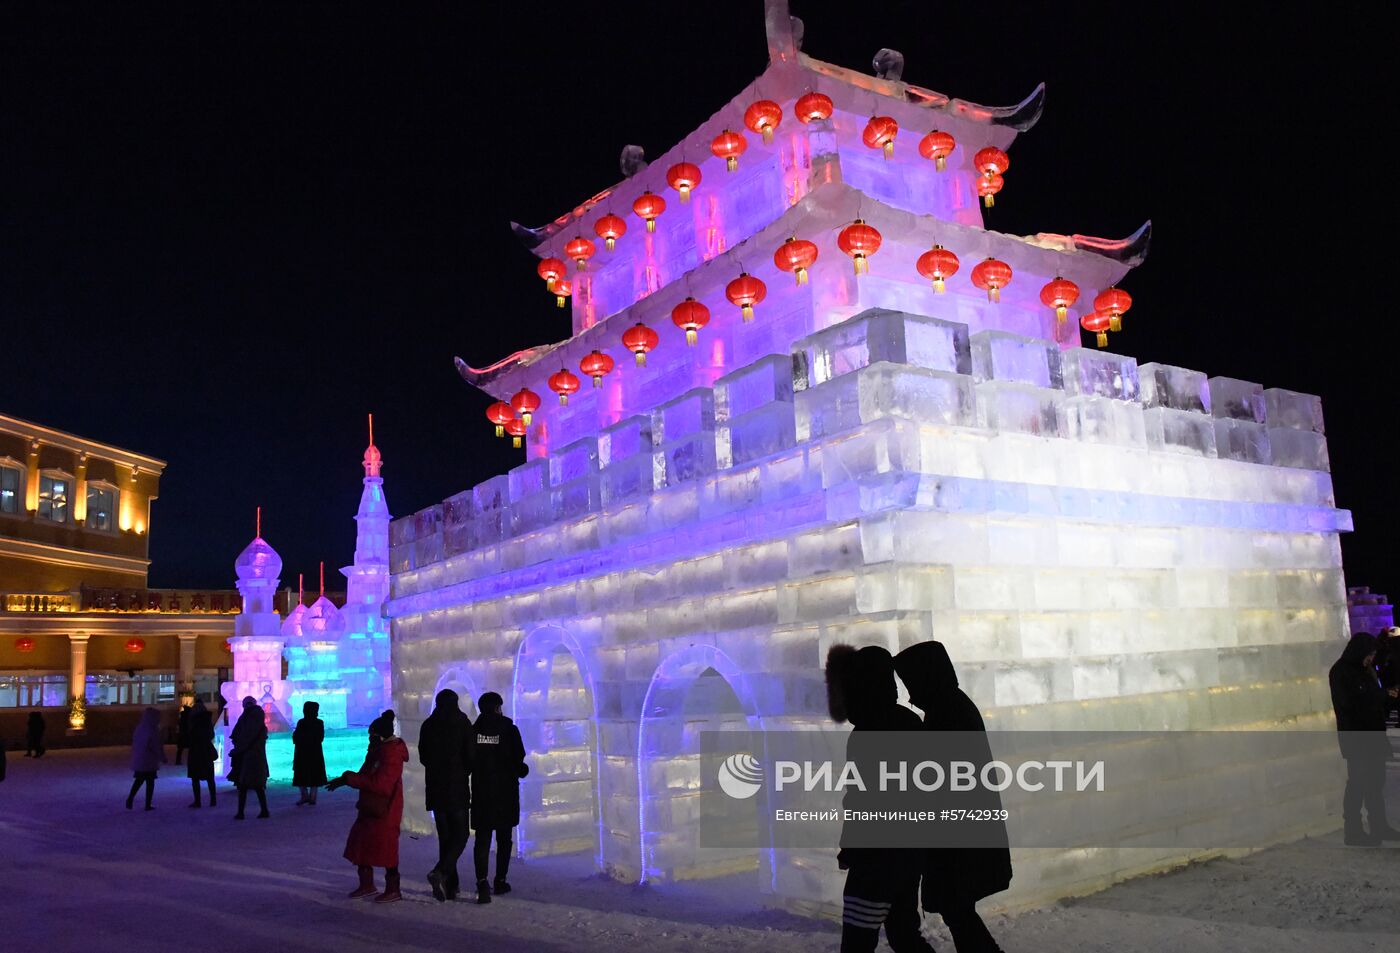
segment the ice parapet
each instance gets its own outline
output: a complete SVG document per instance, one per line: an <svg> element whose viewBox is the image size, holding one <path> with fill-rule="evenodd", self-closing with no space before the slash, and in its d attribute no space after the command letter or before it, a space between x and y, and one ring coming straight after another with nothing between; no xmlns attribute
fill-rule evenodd
<svg viewBox="0 0 1400 953"><path fill-rule="evenodd" d="M1062 388L1061 352L1053 343L1039 338L1030 338L1001 331L987 330L972 334L969 339L972 358L972 373L977 381L1012 381L1033 385L1040 388Z"/></svg>
<svg viewBox="0 0 1400 953"><path fill-rule="evenodd" d="M1138 369L1140 380L1142 402L1146 408L1164 408L1180 411L1192 411L1205 414L1212 413L1211 392L1206 373L1154 362L1140 365Z"/></svg>
<svg viewBox="0 0 1400 953"><path fill-rule="evenodd" d="M1267 432L1273 465L1321 471L1331 471L1326 439L1323 434L1304 430L1271 427Z"/></svg>
<svg viewBox="0 0 1400 953"><path fill-rule="evenodd" d="M833 434L885 417L905 418L927 424L954 426L974 426L976 422L976 401L970 375L948 373L882 362L864 367L796 394L796 431L798 440L803 441Z"/></svg>
<svg viewBox="0 0 1400 953"><path fill-rule="evenodd" d="M1137 401L1140 395L1139 371L1135 359L1102 351L1083 348L1068 348L1062 354L1063 383L1066 393L1072 396L1097 396L1126 401Z"/></svg>
<svg viewBox="0 0 1400 953"><path fill-rule="evenodd" d="M1262 385L1228 377L1212 377L1209 382L1214 416L1219 418L1239 420L1262 424L1266 423L1266 411Z"/></svg>
<svg viewBox="0 0 1400 953"><path fill-rule="evenodd" d="M1064 404L1064 417L1063 436L1084 442L1136 447L1146 447L1145 422L1142 406L1136 402L1091 394L1066 397Z"/></svg>
<svg viewBox="0 0 1400 953"><path fill-rule="evenodd" d="M1147 446L1152 449L1192 454L1208 457L1217 456L1215 421L1205 414L1191 410L1179 410L1161 406L1147 408L1143 412Z"/></svg>
<svg viewBox="0 0 1400 953"><path fill-rule="evenodd" d="M603 430L598 439L601 501L605 505L643 493L649 493L654 488L652 450L652 417L639 415L631 417Z"/></svg>
<svg viewBox="0 0 1400 953"><path fill-rule="evenodd" d="M550 482L553 508L559 518L566 519L580 516L598 508L600 501L600 488L598 464L598 438L585 437L556 451L548 458L550 463Z"/></svg>
<svg viewBox="0 0 1400 953"><path fill-rule="evenodd" d="M978 426L998 432L1015 432L1050 437L1059 435L1065 395L1060 390L1012 381L986 380L976 384Z"/></svg>
<svg viewBox="0 0 1400 953"><path fill-rule="evenodd" d="M652 416L653 462L654 484L657 488L676 485L713 472L716 467L714 394L709 388L697 388L656 408Z"/></svg>
<svg viewBox="0 0 1400 953"><path fill-rule="evenodd" d="M795 342L792 349L807 385L814 386L878 362L887 362L958 374L969 374L971 369L967 325L878 308L874 308Z"/></svg>
<svg viewBox="0 0 1400 953"><path fill-rule="evenodd" d="M1280 388L1270 388L1263 391L1268 423L1271 428L1285 428L1321 434L1325 432L1321 399L1315 396Z"/></svg>
<svg viewBox="0 0 1400 953"><path fill-rule="evenodd" d="M1249 421L1218 418L1214 420L1217 454L1220 458L1260 464L1270 464L1272 460L1268 431L1264 425Z"/></svg>
<svg viewBox="0 0 1400 953"><path fill-rule="evenodd" d="M792 358L783 354L764 358L717 381L714 386L716 465L721 470L770 455L793 445L796 441Z"/></svg>

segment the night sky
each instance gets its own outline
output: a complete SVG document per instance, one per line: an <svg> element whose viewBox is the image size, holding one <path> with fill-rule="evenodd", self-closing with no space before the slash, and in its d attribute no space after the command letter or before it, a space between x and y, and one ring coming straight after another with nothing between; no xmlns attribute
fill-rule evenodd
<svg viewBox="0 0 1400 953"><path fill-rule="evenodd" d="M568 337L567 319L541 291L531 255L508 232L509 219L539 225L617 180L620 147L634 141L656 158L736 93L766 65L761 0L705 3L396 3L0 4L0 410L168 460L153 520L151 585L231 586L233 558L252 535L254 506L263 505L265 535L285 558L284 579L350 563L366 412L374 411L391 511L402 516L506 470L523 456L492 436L482 413L489 400L456 377L453 354L481 366L521 347ZM1121 237L1154 220L1150 259L1124 282L1136 302L1114 351L1322 395L1339 504L1353 510L1359 531L1345 540L1348 583L1395 590L1388 545L1400 522L1390 498L1397 460L1391 363L1377 360L1395 307L1383 301L1391 251L1366 234L1395 199L1378 137L1389 117L1379 31L1367 31L1342 4L1311 8L1312 20L1283 19L1277 4L1201 17L1186 5L792 1L806 23L806 52L863 71L881 45L905 52L907 81L980 103L1014 104L1045 80L1049 95L1043 120L1011 146L1012 169L987 225L1016 235L1043 231Z"/></svg>

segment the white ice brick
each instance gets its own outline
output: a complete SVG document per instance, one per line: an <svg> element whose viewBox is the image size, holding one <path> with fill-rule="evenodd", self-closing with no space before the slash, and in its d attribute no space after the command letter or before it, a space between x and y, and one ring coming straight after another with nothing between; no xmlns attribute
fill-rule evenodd
<svg viewBox="0 0 1400 953"><path fill-rule="evenodd" d="M716 461L718 468L722 470L770 455L794 445L796 441L794 404L790 402L772 402L744 414L717 423L715 435Z"/></svg>
<svg viewBox="0 0 1400 953"><path fill-rule="evenodd" d="M1330 464L1325 434L1310 431L1270 427L1267 432L1273 465L1321 471L1330 471Z"/></svg>
<svg viewBox="0 0 1400 953"><path fill-rule="evenodd" d="M549 459L549 481L551 486L558 486L585 477L596 474L598 469L598 441L596 437L586 437L550 453Z"/></svg>
<svg viewBox="0 0 1400 953"><path fill-rule="evenodd" d="M1148 408L1165 408L1181 411L1193 411L1206 414L1211 414L1211 392L1206 373L1154 362L1140 365L1139 370L1142 403Z"/></svg>
<svg viewBox="0 0 1400 953"><path fill-rule="evenodd" d="M541 492L547 488L549 483L549 460L542 458L517 466L508 472L510 498L512 504Z"/></svg>
<svg viewBox="0 0 1400 953"><path fill-rule="evenodd" d="M836 325L794 342L792 350L796 360L794 374L803 378L808 386L814 386L879 362L911 365L931 370L968 374L971 367L966 325L879 308L867 310Z"/></svg>
<svg viewBox="0 0 1400 953"><path fill-rule="evenodd" d="M1143 414L1148 448L1210 457L1216 456L1216 434L1213 419L1197 411L1176 410L1161 406L1144 409Z"/></svg>
<svg viewBox="0 0 1400 953"><path fill-rule="evenodd" d="M1280 388L1271 388L1263 391L1266 408L1268 425L1272 428L1283 428L1320 433L1325 432L1321 401L1318 397Z"/></svg>
<svg viewBox="0 0 1400 953"><path fill-rule="evenodd" d="M652 412L652 441L655 446L686 438L701 432L713 432L715 423L714 396L710 388L695 388L678 397L659 406Z"/></svg>
<svg viewBox="0 0 1400 953"><path fill-rule="evenodd" d="M1219 418L1248 421L1259 424L1266 424L1266 405L1262 386L1252 382L1226 377L1212 377L1210 381L1213 415Z"/></svg>
<svg viewBox="0 0 1400 953"><path fill-rule="evenodd" d="M1069 348L1062 353L1063 382L1066 393L1075 396L1095 396L1116 398L1120 400L1137 401L1140 393L1140 379L1135 359L1098 350L1082 348Z"/></svg>
<svg viewBox="0 0 1400 953"><path fill-rule="evenodd" d="M1266 426L1251 421L1216 418L1215 422L1217 454L1219 458L1262 464L1272 463L1271 447Z"/></svg>
<svg viewBox="0 0 1400 953"><path fill-rule="evenodd" d="M1019 382L1045 388L1063 388L1060 349L1051 342L1037 338L1030 338L995 330L984 330L970 336L973 375L979 382L992 380Z"/></svg>
<svg viewBox="0 0 1400 953"><path fill-rule="evenodd" d="M791 404L793 400L793 361L791 355L770 355L718 379L713 386L714 413L716 422L723 422L765 407L775 402Z"/></svg>
<svg viewBox="0 0 1400 953"><path fill-rule="evenodd" d="M1146 446L1145 424L1142 406L1134 401L1120 400L1102 396L1083 395L1067 397L1064 403L1064 419L1061 434L1070 439L1093 443L1140 447Z"/></svg>
<svg viewBox="0 0 1400 953"><path fill-rule="evenodd" d="M976 422L976 403L972 379L969 375L947 373L881 362L803 391L796 397L796 432L799 441L835 434L873 420L890 417L908 419L927 424L951 426L974 426Z"/></svg>
<svg viewBox="0 0 1400 953"><path fill-rule="evenodd" d="M652 446L652 420L650 415L640 415L625 419L603 430L598 439L598 456L600 468L606 468L637 455L645 455L649 457Z"/></svg>
<svg viewBox="0 0 1400 953"><path fill-rule="evenodd" d="M979 426L999 432L1016 432L1044 436L1055 436L1059 434L1059 422L1065 397L1062 391L1034 385L1000 380L985 380L976 385Z"/></svg>

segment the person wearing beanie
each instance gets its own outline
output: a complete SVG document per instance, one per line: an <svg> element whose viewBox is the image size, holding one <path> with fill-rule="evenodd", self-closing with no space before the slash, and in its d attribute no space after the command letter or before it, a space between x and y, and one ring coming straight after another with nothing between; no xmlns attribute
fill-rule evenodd
<svg viewBox="0 0 1400 953"><path fill-rule="evenodd" d="M365 765L357 772L345 772L326 786L329 791L347 785L361 792L356 804L357 815L349 834L343 856L358 868L359 885L348 894L352 899L376 893L373 868L385 867L385 890L375 898L380 904L402 900L398 867L400 828L403 810L402 774L408 758L408 747L395 733L395 713L388 709L372 722L369 731L371 742Z"/></svg>
<svg viewBox="0 0 1400 953"><path fill-rule="evenodd" d="M1347 776L1343 799L1344 841L1347 846L1379 846L1384 840L1400 840L1400 833L1388 824L1384 799L1386 762L1391 753L1385 730L1388 693L1382 689L1374 667L1377 645L1376 639L1368 633L1356 633L1349 641L1338 660L1329 670L1329 682L1342 756L1346 760ZM1361 824L1363 807L1366 813L1369 830Z"/></svg>
<svg viewBox="0 0 1400 953"><path fill-rule="evenodd" d="M502 714L503 700L496 692L486 692L477 700L480 714L472 730L471 765L471 828L477 835L473 856L477 881L477 903L490 903L492 894L507 894L512 888L507 880L512 844L512 829L520 823L519 781L527 775L526 754L520 732L511 719ZM492 835L496 840L496 874L493 882L488 883L487 876Z"/></svg>

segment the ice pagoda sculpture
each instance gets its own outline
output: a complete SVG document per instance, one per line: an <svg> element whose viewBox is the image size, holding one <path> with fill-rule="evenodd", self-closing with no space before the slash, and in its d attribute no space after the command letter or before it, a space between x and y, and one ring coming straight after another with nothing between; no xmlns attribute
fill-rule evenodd
<svg viewBox="0 0 1400 953"><path fill-rule="evenodd" d="M439 688L502 693L532 752L520 842L526 854L588 850L615 877L642 881L754 869L756 885L795 906L832 904L841 892L833 850L712 851L697 844L703 797L698 731L706 727L834 729L826 717L820 660L833 642L901 647L934 637L944 642L992 728L1209 729L1330 726L1325 669L1348 627L1339 540L1351 517L1335 505L1318 398L1079 346L1078 317L1144 258L1149 229L1125 240L997 233L983 227L984 149L1004 154L1041 113L1041 89L1017 107L990 108L820 62L800 52L785 0L767 0L770 64L762 75L665 156L627 163L636 173L542 228L523 230L573 317L568 340L523 350L482 370L458 360L461 375L506 406L525 391L540 399L525 430L527 463L390 525L396 707L411 738ZM1202 854L1186 848L1019 855L1011 901L1066 895ZM1280 840L1323 827L1334 774L1321 760L1296 766L1288 792L1271 791L1270 835ZM1254 811L1265 772L1239 764L1237 810ZM406 824L427 832L418 766L409 765ZM1058 277L1080 290L1066 322L1040 293ZM817 246L802 283L782 251L789 237ZM919 258L941 246L959 256L955 274L920 273ZM671 315L691 297L709 312L706 324L686 305L694 347ZM583 381L562 403L549 386L562 369ZM920 139L935 131L952 135L949 151L920 152ZM1104 816L1106 832L1131 820Z"/></svg>

